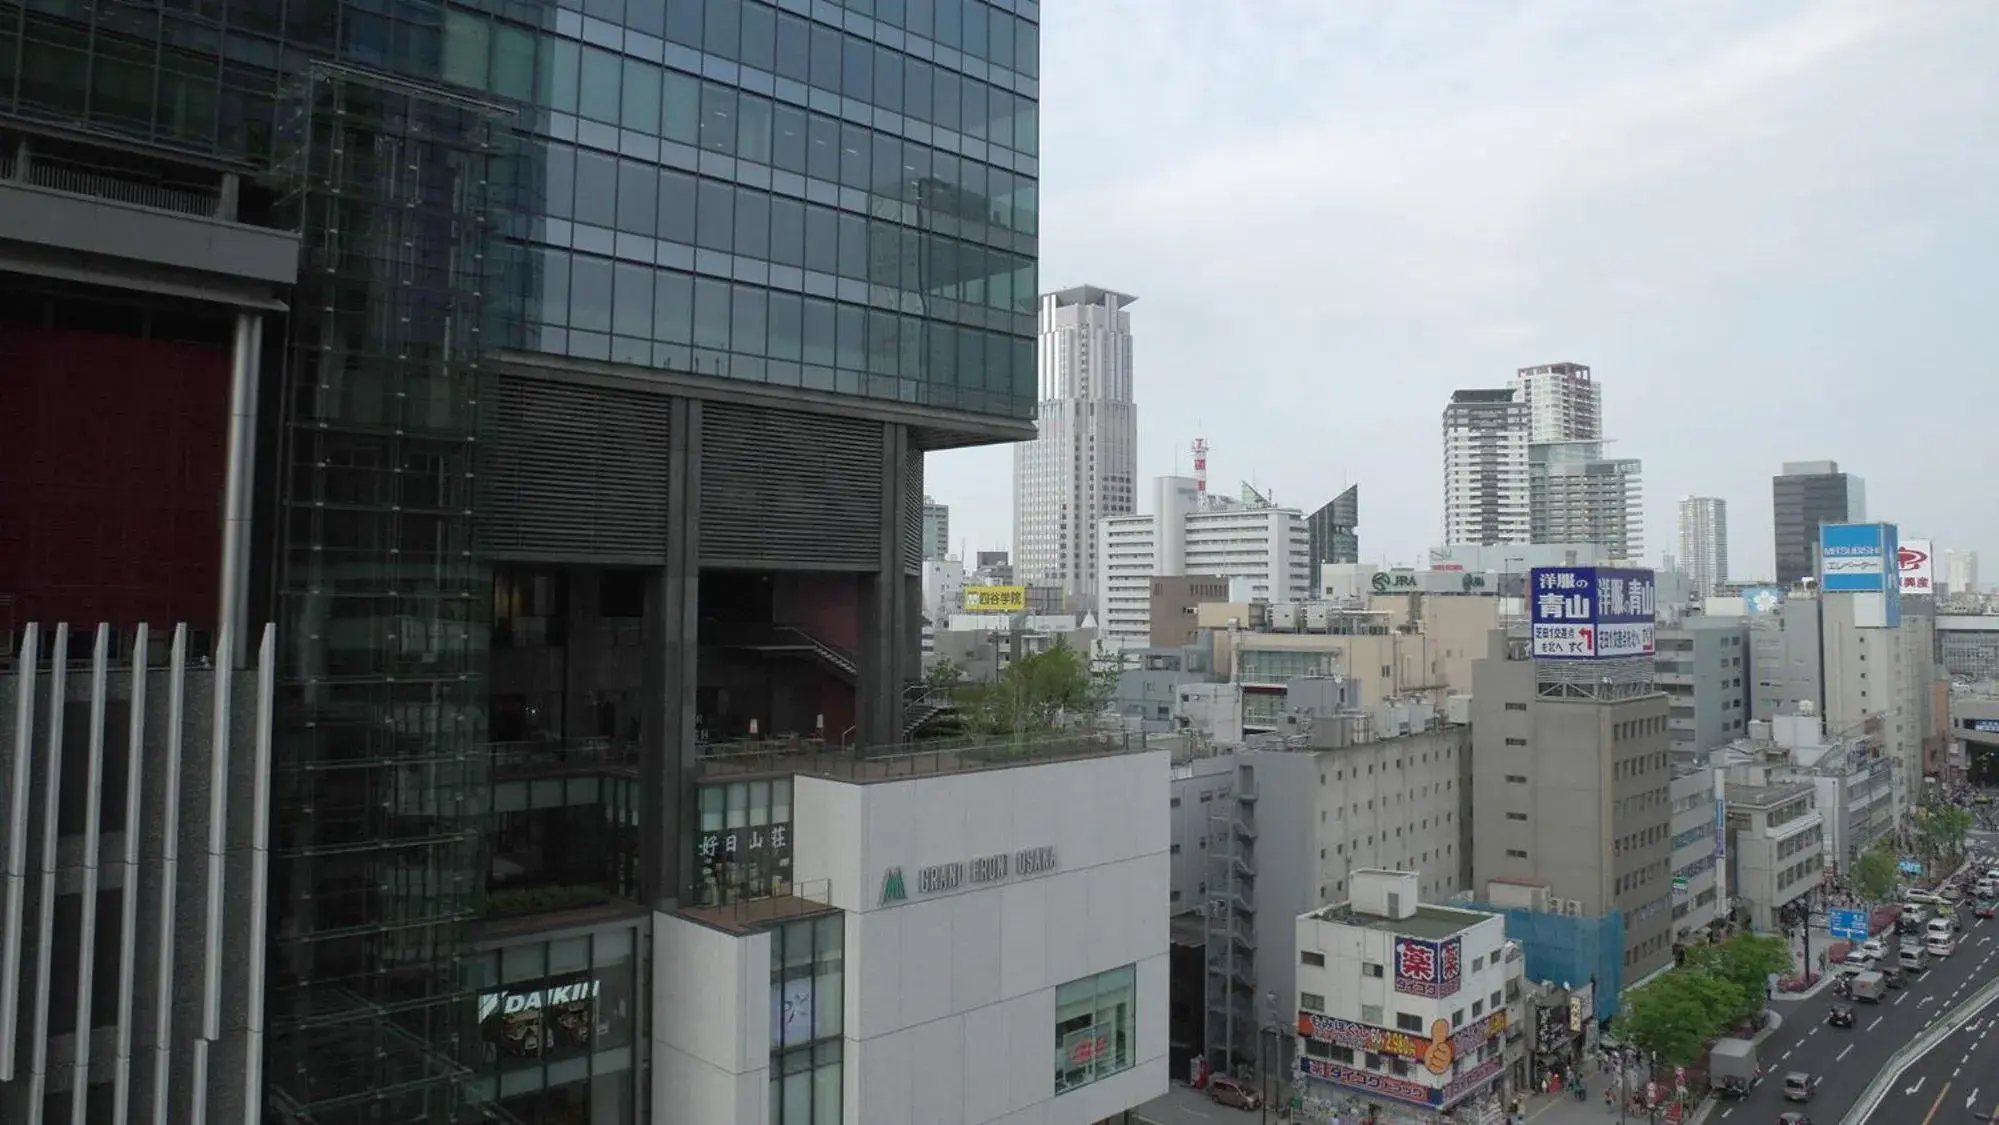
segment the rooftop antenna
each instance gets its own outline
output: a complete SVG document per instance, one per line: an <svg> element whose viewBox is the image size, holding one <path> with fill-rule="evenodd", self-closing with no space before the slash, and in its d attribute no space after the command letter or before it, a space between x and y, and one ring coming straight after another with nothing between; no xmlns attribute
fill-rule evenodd
<svg viewBox="0 0 1999 1125"><path fill-rule="evenodd" d="M1197 508L1205 508L1207 504L1207 455L1210 448L1204 438L1197 436L1193 441L1191 447L1195 480Z"/></svg>

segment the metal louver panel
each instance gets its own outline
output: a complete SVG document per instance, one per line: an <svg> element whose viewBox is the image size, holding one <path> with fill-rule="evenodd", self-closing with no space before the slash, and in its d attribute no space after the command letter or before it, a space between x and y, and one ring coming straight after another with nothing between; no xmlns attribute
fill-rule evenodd
<svg viewBox="0 0 1999 1125"><path fill-rule="evenodd" d="M600 560L630 563L663 563L667 539L667 463L671 400L659 395L507 375L498 378L491 442L487 442L479 473L485 498L478 535L484 552L502 557Z"/></svg>
<svg viewBox="0 0 1999 1125"><path fill-rule="evenodd" d="M902 555L905 575L921 575L924 556L923 527L923 509L925 456L922 450L909 450L904 456L901 521L902 525Z"/></svg>
<svg viewBox="0 0 1999 1125"><path fill-rule="evenodd" d="M883 514L883 430L882 423L708 401L702 405L702 467L699 544L702 561L722 564L762 562L829 569L875 571L881 566Z"/></svg>

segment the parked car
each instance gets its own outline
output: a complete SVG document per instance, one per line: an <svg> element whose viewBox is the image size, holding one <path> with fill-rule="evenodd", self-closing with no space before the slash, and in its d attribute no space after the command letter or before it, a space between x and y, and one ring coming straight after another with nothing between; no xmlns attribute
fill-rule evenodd
<svg viewBox="0 0 1999 1125"><path fill-rule="evenodd" d="M1226 1107L1248 1110L1261 1108L1262 1102L1261 1094L1251 1086L1231 1077L1218 1075L1209 1078L1208 1093L1212 1103Z"/></svg>

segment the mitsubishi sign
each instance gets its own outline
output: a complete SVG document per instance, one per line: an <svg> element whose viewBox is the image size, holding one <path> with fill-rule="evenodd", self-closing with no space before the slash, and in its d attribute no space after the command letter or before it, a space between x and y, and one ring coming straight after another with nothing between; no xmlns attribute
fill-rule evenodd
<svg viewBox="0 0 1999 1125"><path fill-rule="evenodd" d="M1901 540L1898 549L1898 558L1901 593L1906 594L1934 595L1933 578L1933 542L1927 539Z"/></svg>

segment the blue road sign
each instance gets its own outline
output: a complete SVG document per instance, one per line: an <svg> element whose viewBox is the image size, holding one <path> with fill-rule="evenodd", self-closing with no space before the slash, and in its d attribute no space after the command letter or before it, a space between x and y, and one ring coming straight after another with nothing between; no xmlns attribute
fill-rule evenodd
<svg viewBox="0 0 1999 1125"><path fill-rule="evenodd" d="M1853 909L1837 909L1828 911L1828 930L1832 937L1861 941L1869 939L1868 911Z"/></svg>

